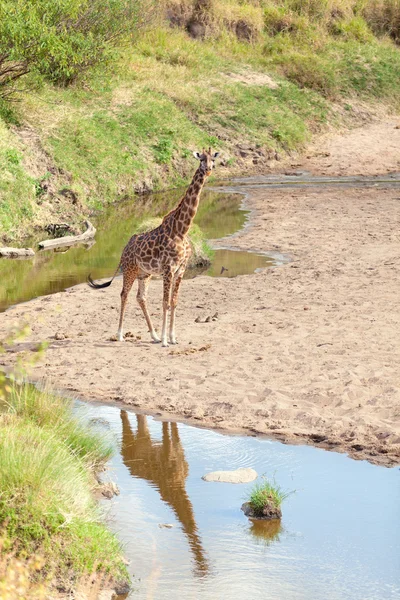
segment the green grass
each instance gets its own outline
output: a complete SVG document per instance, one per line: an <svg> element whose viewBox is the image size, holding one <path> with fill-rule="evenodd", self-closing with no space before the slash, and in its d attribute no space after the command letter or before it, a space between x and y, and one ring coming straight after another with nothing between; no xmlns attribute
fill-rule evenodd
<svg viewBox="0 0 400 600"><path fill-rule="evenodd" d="M161 20L150 30L141 32L135 45L122 48L113 62L99 65L66 89L32 80L32 87L10 111L3 103L0 109L0 232L10 238L28 230L39 220L80 220L91 208L99 209L119 199L133 197L136 191L159 190L188 183L195 169L190 152L210 145L219 150L226 166L217 165L216 176L223 177L252 166L241 161L239 146L251 146L271 154L301 149L317 133L329 127L356 122L357 111L339 111L337 105L352 106L359 102L382 103L392 110L400 109L400 52L389 36L395 29L394 0L385 0L381 13L376 0L355 1L275 0L248 3L231 0L214 0L208 20L205 40L194 40L181 28L171 28ZM26 122L32 126L47 157L46 165L19 141L18 128L10 129L10 123ZM72 188L78 195L78 203L72 207L59 192L64 187ZM251 30L251 40L238 39L235 27L242 20ZM180 6L185 14L190 14L192 2L184 0L170 0L169 5ZM53 195L44 193L40 183L45 176ZM277 85L271 89L267 76Z"/></svg>
<svg viewBox="0 0 400 600"><path fill-rule="evenodd" d="M23 150L16 135L8 129L4 121L0 119L0 232L6 232L10 237L16 234L21 223L26 222L31 218L34 213L35 207L35 188L33 178L29 176L24 166L23 161L24 157Z"/></svg>
<svg viewBox="0 0 400 600"><path fill-rule="evenodd" d="M249 495L248 500L256 515L262 515L264 507L270 503L275 508L280 508L284 500L294 492L286 492L274 481L276 480L270 481L264 477L261 483L256 483L252 488Z"/></svg>
<svg viewBox="0 0 400 600"><path fill-rule="evenodd" d="M13 385L7 397L7 414L12 415L21 420L32 423L43 430L47 430L66 445L71 453L79 458L89 467L94 470L106 462L113 454L113 441L104 434L100 435L86 424L81 417L77 416L73 413L72 401L58 397L46 390L42 391L33 386L25 384L20 386Z"/></svg>
<svg viewBox="0 0 400 600"><path fill-rule="evenodd" d="M90 428L72 409L71 402L59 398L47 391L39 391L26 383L20 386L12 384L4 405L5 409L0 415L0 518L3 540L3 549L23 558L35 554L43 557L44 565L37 577L45 579L49 571L53 572L58 581L70 585L81 576L96 570L109 573L117 579L126 578L126 570L123 564L120 544L104 524L93 494L96 483L94 473L110 456L113 450L112 442Z"/></svg>

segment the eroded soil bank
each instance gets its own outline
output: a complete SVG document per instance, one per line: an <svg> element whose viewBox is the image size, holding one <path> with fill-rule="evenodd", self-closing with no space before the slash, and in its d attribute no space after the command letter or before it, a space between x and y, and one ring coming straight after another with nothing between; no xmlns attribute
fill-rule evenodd
<svg viewBox="0 0 400 600"><path fill-rule="evenodd" d="M83 285L12 308L2 315L0 335L21 319L27 319L33 329L30 338L8 350L0 364L7 366L18 353L36 341L48 340L50 344L43 362L35 368L35 378L49 378L56 387L85 399L122 401L146 412L165 413L209 427L265 433L292 442L297 440L347 452L353 456L388 465L400 462L400 347L399 230L400 214L400 189L374 188L347 189L335 187L320 189L249 189L245 204L253 211L249 226L235 237L235 245L243 249L278 250L293 257L290 264L231 279L197 278L183 283L177 324L179 346L164 349L149 342L145 323L132 291L126 319L126 330L134 334L124 343L109 341L117 326L121 280L115 281L110 289L94 291ZM317 173L374 175L400 170L400 132L394 119L321 142L296 166ZM161 281L152 282L148 300L156 323L161 321ZM205 323L195 321L217 313L219 319Z"/></svg>

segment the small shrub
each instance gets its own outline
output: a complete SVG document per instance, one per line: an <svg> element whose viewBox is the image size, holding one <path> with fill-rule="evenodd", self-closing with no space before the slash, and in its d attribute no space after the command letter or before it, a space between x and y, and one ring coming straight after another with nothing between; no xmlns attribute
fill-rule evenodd
<svg viewBox="0 0 400 600"><path fill-rule="evenodd" d="M264 26L262 9L258 6L250 4L244 3L235 4L231 3L221 3L216 5L215 13L216 13L215 19L220 23L220 28L223 27L235 34L238 40L246 42L256 41L262 32Z"/></svg>
<svg viewBox="0 0 400 600"><path fill-rule="evenodd" d="M282 64L282 68L285 75L289 80L295 83L301 88L309 88L314 90L329 98L335 98L338 92L338 76L334 62L322 59L316 54L305 54L298 52L293 52L285 57L285 61Z"/></svg>
<svg viewBox="0 0 400 600"><path fill-rule="evenodd" d="M308 23L304 18L293 13L288 12L284 7L280 7L273 5L265 7L264 12L264 30L268 35L275 36L281 33L293 33L306 30L308 27Z"/></svg>
<svg viewBox="0 0 400 600"><path fill-rule="evenodd" d="M346 19L333 22L330 28L331 33L335 35L339 35L347 40L355 40L364 43L371 42L373 38L373 35L365 20L362 17L358 16L346 21Z"/></svg>
<svg viewBox="0 0 400 600"><path fill-rule="evenodd" d="M19 152L14 149L10 148L5 151L5 157L8 163L12 165L19 165L21 161L21 156Z"/></svg>
<svg viewBox="0 0 400 600"><path fill-rule="evenodd" d="M0 117L5 123L15 125L20 125L20 121L14 109L6 99L1 97L1 91L0 93Z"/></svg>
<svg viewBox="0 0 400 600"><path fill-rule="evenodd" d="M153 147L154 156L157 163L162 164L166 164L170 163L173 155L174 145L173 141L171 137L161 136L158 141Z"/></svg>
<svg viewBox="0 0 400 600"><path fill-rule="evenodd" d="M290 10L300 15L309 17L313 19L320 20L324 19L329 14L330 8L330 0L285 0L285 6Z"/></svg>

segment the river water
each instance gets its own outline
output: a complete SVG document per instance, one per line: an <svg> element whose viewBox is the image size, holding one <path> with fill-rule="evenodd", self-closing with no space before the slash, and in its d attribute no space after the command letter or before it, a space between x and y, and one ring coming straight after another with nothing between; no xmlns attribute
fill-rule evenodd
<svg viewBox="0 0 400 600"><path fill-rule="evenodd" d="M246 600L259 598L273 600L400 600L400 471L353 460L344 455L307 446L294 446L258 437L227 435L174 422L164 422L113 406L85 405L85 411L101 430L112 432L118 450L103 480L114 480L120 488L120 495L103 502L110 524L123 543L133 581L132 599ZM260 474L274 479L286 490L295 492L284 502L282 521L252 523L239 510L253 484L207 483L200 478L208 471L252 466Z"/></svg>
<svg viewBox="0 0 400 600"><path fill-rule="evenodd" d="M94 244L87 246L80 245L63 252L53 251L40 251L30 260L0 259L0 312L5 310L11 305L30 300L39 296L55 293L77 284L85 282L90 272L94 279L112 276L119 262L123 248L138 226L147 219L164 215L177 203L182 195L182 190L173 190L169 192L148 195L114 205L94 220L97 231ZM244 225L248 216L248 211L242 209L243 194L204 190L195 222L202 228L207 239L213 240L227 236L241 229ZM187 272L188 277L203 274L220 277L231 277L255 272L259 269L283 263L286 259L274 251L269 254L242 251L229 247L219 247L216 251L210 268ZM44 238L42 233L40 238L27 239L23 246L36 248L39 241Z"/></svg>

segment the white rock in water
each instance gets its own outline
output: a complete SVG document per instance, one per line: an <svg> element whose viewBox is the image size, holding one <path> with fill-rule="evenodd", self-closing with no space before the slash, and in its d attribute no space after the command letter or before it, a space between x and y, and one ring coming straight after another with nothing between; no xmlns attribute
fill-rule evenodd
<svg viewBox="0 0 400 600"><path fill-rule="evenodd" d="M203 481L214 482L237 483L247 483L255 480L258 476L257 472L251 468L240 468L233 471L215 471L207 474L202 477Z"/></svg>

